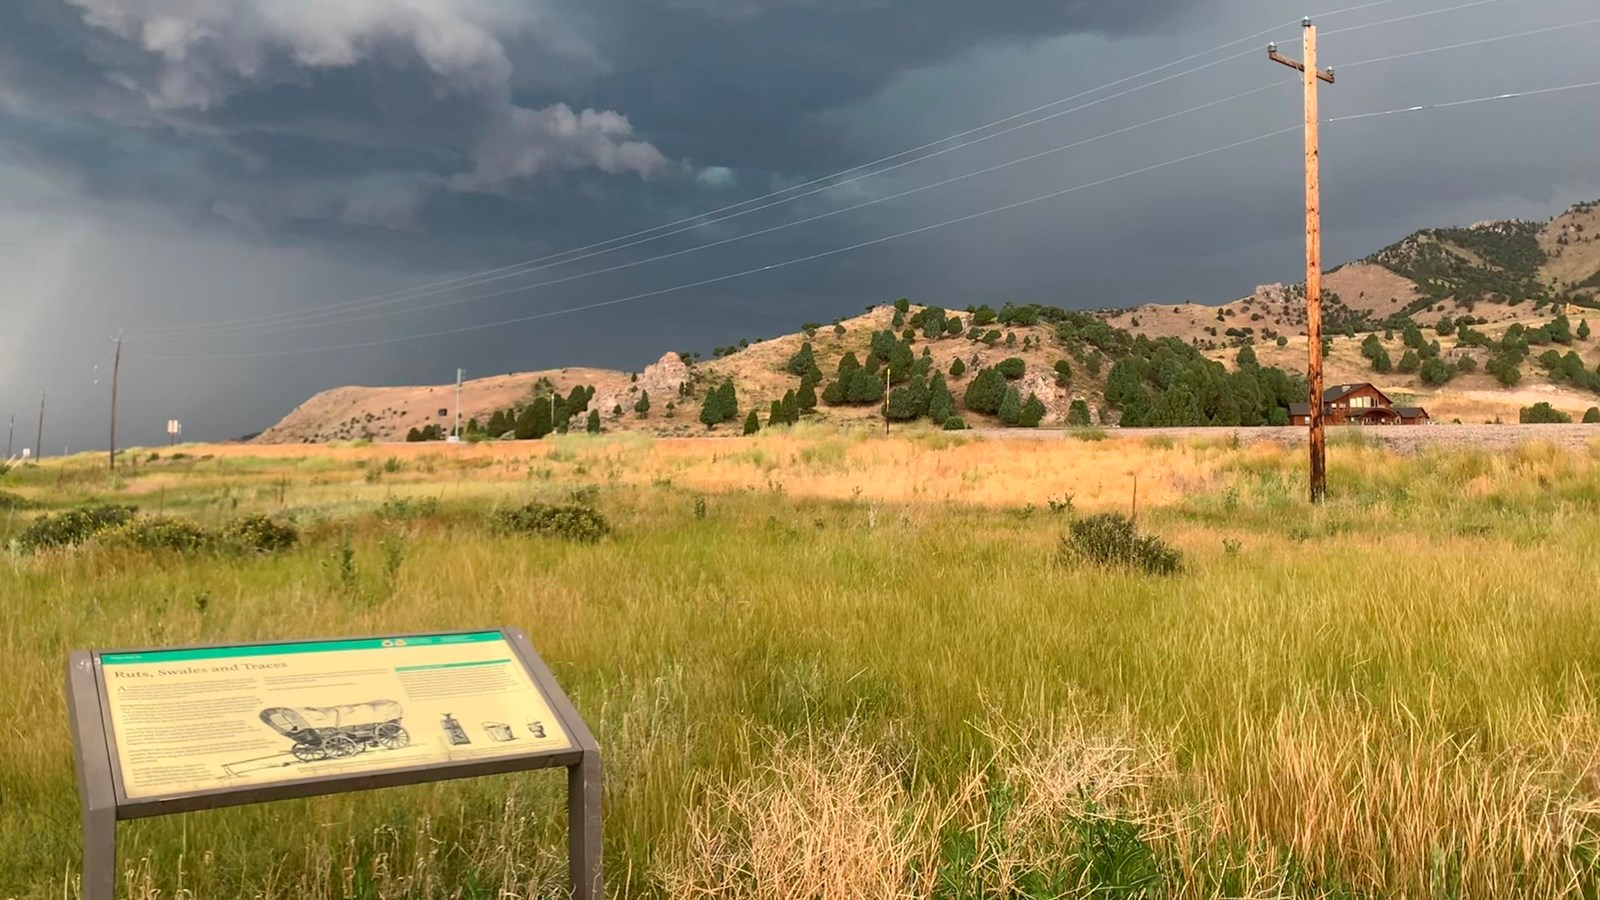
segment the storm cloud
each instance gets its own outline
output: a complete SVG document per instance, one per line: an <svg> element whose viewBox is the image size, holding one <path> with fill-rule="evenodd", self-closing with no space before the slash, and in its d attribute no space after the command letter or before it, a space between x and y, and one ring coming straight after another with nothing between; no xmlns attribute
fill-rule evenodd
<svg viewBox="0 0 1600 900"><path fill-rule="evenodd" d="M1298 87L1250 41L1251 55L1198 70L1220 53L1162 73L1175 79L1032 127L781 206L590 258L356 317L274 321L285 315L589 245L802 183L1131 75L1267 28L1293 48L1298 14L1327 12L1332 0L1293 11L1272 0L862 3L848 0L12 0L0 13L0 411L30 422L38 389L52 390L47 448L103 442L104 390L94 366L118 327L131 333L123 391L128 440L155 443L165 418L184 418L187 437L220 438L263 428L310 392L348 382L445 381L460 364L479 374L572 363L636 368L668 349L700 349L832 318L901 294L954 306L1019 299L1088 307L1186 299L1226 301L1265 281L1294 280L1299 262L1299 154L1293 133L1167 168L1168 161L1298 123ZM1326 255L1331 262L1362 255L1416 227L1512 215L1543 216L1600 193L1600 107L1591 91L1418 116L1337 124L1325 131ZM1489 45L1343 69L1323 112L1338 115L1600 79L1599 27L1573 27ZM1326 19L1323 61L1339 65L1595 18L1592 0L1394 0ZM878 238L1077 186L1063 197L881 244ZM641 295L651 298L517 325L411 338ZM918 188L1070 144L1074 148L925 191ZM1142 123L1276 82L1274 88L1145 127ZM184 332L186 324L241 320L236 329ZM911 190L916 193L834 216L838 210ZM367 342L374 346L319 354L299 351Z"/></svg>

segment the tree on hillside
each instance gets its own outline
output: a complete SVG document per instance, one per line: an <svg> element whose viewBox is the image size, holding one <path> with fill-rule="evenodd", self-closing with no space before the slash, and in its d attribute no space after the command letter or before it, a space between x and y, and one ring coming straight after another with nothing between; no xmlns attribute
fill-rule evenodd
<svg viewBox="0 0 1600 900"><path fill-rule="evenodd" d="M757 433L760 428L760 423L756 412L753 408L749 413L744 423L743 430L744 435L752 435Z"/></svg>
<svg viewBox="0 0 1600 900"><path fill-rule="evenodd" d="M1586 424L1593 424L1600 423L1600 407L1596 407L1592 406L1586 410L1582 418L1582 422Z"/></svg>
<svg viewBox="0 0 1600 900"><path fill-rule="evenodd" d="M966 407L973 411L993 414L998 412L1006 390L1005 378L993 368L985 367L980 370L968 386L963 399Z"/></svg>
<svg viewBox="0 0 1600 900"><path fill-rule="evenodd" d="M599 434L601 430L601 424L600 415L598 410L590 410L587 415L586 424L586 431L590 434Z"/></svg>
<svg viewBox="0 0 1600 900"><path fill-rule="evenodd" d="M1586 318L1581 320L1575 332L1578 339L1587 341L1592 333Z"/></svg>
<svg viewBox="0 0 1600 900"><path fill-rule="evenodd" d="M901 297L894 301L893 308L898 312L903 314L909 312L910 303L909 298Z"/></svg>
<svg viewBox="0 0 1600 900"><path fill-rule="evenodd" d="M1069 361L1062 359L1055 362L1052 370L1055 372L1055 383L1057 387L1065 388L1069 386L1071 377L1071 367Z"/></svg>
<svg viewBox="0 0 1600 900"><path fill-rule="evenodd" d="M837 367L835 380L829 383L824 389L822 396L824 402L835 405L842 404L848 402L847 395L856 374L861 368L859 361L853 351L847 351L841 358Z"/></svg>
<svg viewBox="0 0 1600 900"><path fill-rule="evenodd" d="M736 419L738 415L737 401L732 380L724 380L722 385L708 391L701 408L700 421L709 427Z"/></svg>
<svg viewBox="0 0 1600 900"><path fill-rule="evenodd" d="M644 419L648 417L650 406L648 391L641 391L640 399L634 405L634 410L640 419Z"/></svg>
<svg viewBox="0 0 1600 900"><path fill-rule="evenodd" d="M1236 358L1236 367L1240 369L1254 369L1259 368L1259 362L1251 344L1246 344L1239 349Z"/></svg>
<svg viewBox="0 0 1600 900"><path fill-rule="evenodd" d="M817 368L812 345L806 341L797 352L791 356L786 365L787 372L798 377L803 377Z"/></svg>
<svg viewBox="0 0 1600 900"><path fill-rule="evenodd" d="M1031 393L1024 403L1021 410L1018 423L1019 427L1037 428L1046 413L1046 408L1040 399L1035 394Z"/></svg>
<svg viewBox="0 0 1600 900"><path fill-rule="evenodd" d="M1007 380L1015 380L1020 378L1025 374L1026 364L1021 358L1009 357L996 364L995 369Z"/></svg>
<svg viewBox="0 0 1600 900"><path fill-rule="evenodd" d="M891 384L903 384L910 380L915 359L912 353L909 343L902 341L894 345L888 358L890 380Z"/></svg>
<svg viewBox="0 0 1600 900"><path fill-rule="evenodd" d="M1421 361L1416 350L1408 348L1401 358L1397 368L1400 373L1410 374L1418 371L1421 365Z"/></svg>
<svg viewBox="0 0 1600 900"><path fill-rule="evenodd" d="M854 371L844 397L845 402L853 404L869 404L878 402L884 398L885 387L883 379L875 372L876 366L859 368Z"/></svg>
<svg viewBox="0 0 1600 900"><path fill-rule="evenodd" d="M800 387L796 395L797 407L800 412L813 412L818 402L813 379L808 376L802 379Z"/></svg>
<svg viewBox="0 0 1600 900"><path fill-rule="evenodd" d="M952 361L949 370L950 375L954 378L960 378L965 373L967 366L959 356Z"/></svg>
<svg viewBox="0 0 1600 900"><path fill-rule="evenodd" d="M1008 386L1005 390L998 411L1000 422L1007 426L1016 426L1020 423L1022 405L1018 390L1013 386Z"/></svg>
<svg viewBox="0 0 1600 900"><path fill-rule="evenodd" d="M935 423L942 423L947 419L956 414L955 401L941 373L934 372L930 382L928 392L927 414Z"/></svg>
<svg viewBox="0 0 1600 900"><path fill-rule="evenodd" d="M1071 427L1088 427L1091 423L1090 412L1086 401L1082 399L1075 399L1070 403L1067 415L1067 425Z"/></svg>

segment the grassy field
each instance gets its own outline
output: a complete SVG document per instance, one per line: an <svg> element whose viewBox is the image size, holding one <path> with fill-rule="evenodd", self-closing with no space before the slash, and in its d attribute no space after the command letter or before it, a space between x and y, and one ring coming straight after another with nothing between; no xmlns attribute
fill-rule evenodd
<svg viewBox="0 0 1600 900"><path fill-rule="evenodd" d="M61 687L68 649L515 625L526 629L591 725L606 755L606 861L612 895L675 898L1600 897L1600 445L1571 451L1533 443L1499 454L1449 448L1400 457L1343 437L1330 448L1330 502L1317 510L1304 503L1301 450L1126 437L999 442L933 433L888 439L799 431L740 440L571 439L497 446L189 447L130 455L115 479L99 457L54 461L0 479L0 546L19 536L32 516L102 500L215 526L256 511L297 521L300 545L279 555L147 550L100 539L66 550L0 552L0 898L75 897L77 805ZM120 825L126 895L144 898L522 898L555 896L564 873L563 779L547 772L184 815ZM1088 565L1057 553L1074 517L1135 507L1140 526L1184 551L1184 572L1163 578ZM491 526L493 511L532 500L567 502L575 493L609 518L614 533L593 545L504 533Z"/></svg>

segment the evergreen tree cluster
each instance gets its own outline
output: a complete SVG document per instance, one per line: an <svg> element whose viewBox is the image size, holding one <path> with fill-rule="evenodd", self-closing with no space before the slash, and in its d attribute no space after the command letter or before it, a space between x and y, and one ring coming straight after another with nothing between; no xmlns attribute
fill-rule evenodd
<svg viewBox="0 0 1600 900"><path fill-rule="evenodd" d="M1141 335L1132 339L1124 356L1115 360L1108 374L1105 399L1110 408L1121 410L1121 425L1128 427L1201 426L1254 426L1286 422L1289 403L1302 402L1308 391L1302 378L1273 367L1261 367L1252 353L1241 351L1238 369L1230 374L1222 364L1205 358L1198 350L1174 338L1153 340Z"/></svg>
<svg viewBox="0 0 1600 900"><path fill-rule="evenodd" d="M508 435L517 440L541 439L552 432L567 433L571 418L587 411L596 391L593 385L577 385L564 397L553 386L542 380L540 384L535 386L535 396L527 403L495 411L481 430L476 425L476 420L469 422L466 430L469 437L477 437L494 440Z"/></svg>
<svg viewBox="0 0 1600 900"><path fill-rule="evenodd" d="M699 420L709 428L738 418L739 410L733 381L729 378L720 386L708 392L703 402Z"/></svg>

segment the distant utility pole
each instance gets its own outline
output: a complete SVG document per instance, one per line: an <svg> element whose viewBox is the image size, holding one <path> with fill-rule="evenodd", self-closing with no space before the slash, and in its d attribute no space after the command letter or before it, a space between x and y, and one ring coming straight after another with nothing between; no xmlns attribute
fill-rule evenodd
<svg viewBox="0 0 1600 900"><path fill-rule="evenodd" d="M456 382L454 435L459 438L461 434L460 425L460 405L462 381L464 374L464 370L458 366Z"/></svg>
<svg viewBox="0 0 1600 900"><path fill-rule="evenodd" d="M887 364L885 366L885 379L884 414L885 436L889 435L890 431L889 404L890 382L890 370Z"/></svg>
<svg viewBox="0 0 1600 900"><path fill-rule="evenodd" d="M42 459L44 454L42 438L42 430L44 419L46 394L44 390L41 390L41 396L35 447L35 459Z"/></svg>
<svg viewBox="0 0 1600 900"><path fill-rule="evenodd" d="M1324 71L1317 69L1316 28L1308 17L1303 22L1303 61L1296 61L1278 54L1276 43L1268 44L1269 59L1297 70L1303 74L1304 89L1306 219L1308 376L1309 386L1309 417L1310 497L1312 504L1322 503L1326 493L1325 445L1322 410L1323 379L1321 321L1320 202L1318 123L1318 80L1333 84L1335 79L1332 67Z"/></svg>
<svg viewBox="0 0 1600 900"><path fill-rule="evenodd" d="M115 465L116 441L116 412L118 392L118 380L120 369L120 356L123 338L120 332L115 339L116 348L115 354L111 396L110 423L109 469L114 471Z"/></svg>
<svg viewBox="0 0 1600 900"><path fill-rule="evenodd" d="M10 416L8 431L8 438L6 456L5 458L9 460L11 458L13 449L13 439L15 423L15 416L13 412Z"/></svg>

